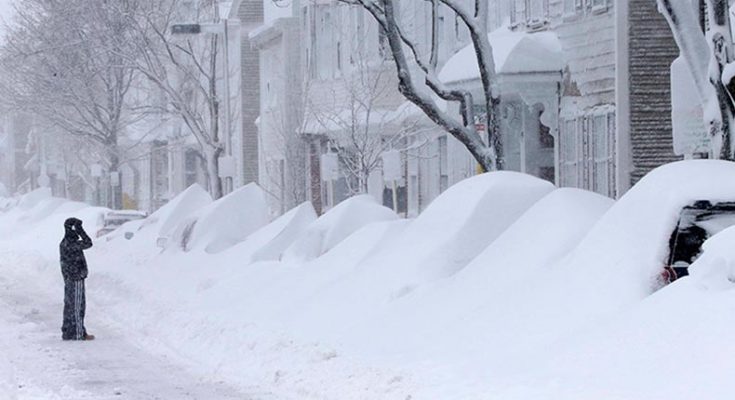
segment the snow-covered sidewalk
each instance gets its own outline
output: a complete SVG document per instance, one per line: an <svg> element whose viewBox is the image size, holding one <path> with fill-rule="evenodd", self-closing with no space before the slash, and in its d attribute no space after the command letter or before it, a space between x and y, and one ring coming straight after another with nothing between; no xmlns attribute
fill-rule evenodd
<svg viewBox="0 0 735 400"><path fill-rule="evenodd" d="M197 375L185 368L186 362L165 354L152 354L135 345L139 334L133 327L125 327L100 317L101 313L92 300L89 308L88 329L98 336L98 340L91 342L64 342L60 340L61 297L54 298L32 282L0 274L0 342L0 351L11 374L10 379L17 399L99 399L267 399L272 397L256 390L241 390ZM39 266L34 264L47 262L33 254L3 251L0 254L0 270L9 271L8 265L13 265L13 269L37 270Z"/></svg>

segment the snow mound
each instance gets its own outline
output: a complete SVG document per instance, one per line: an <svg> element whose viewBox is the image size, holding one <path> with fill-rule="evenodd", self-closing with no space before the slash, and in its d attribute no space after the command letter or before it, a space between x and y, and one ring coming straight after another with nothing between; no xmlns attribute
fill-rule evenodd
<svg viewBox="0 0 735 400"><path fill-rule="evenodd" d="M256 244L259 246L252 256L252 261L275 261L279 260L286 249L299 238L302 233L313 223L317 220L318 216L313 206L310 202L305 202L291 210L247 239L250 244Z"/></svg>
<svg viewBox="0 0 735 400"><path fill-rule="evenodd" d="M185 219L176 229L174 235L182 245L183 249L187 251L197 248L202 248L208 253L218 253L244 240L251 234L267 224L269 220L269 213L264 194L261 188L252 182L203 208L195 215Z"/></svg>
<svg viewBox="0 0 735 400"><path fill-rule="evenodd" d="M40 201L31 209L28 212L23 218L19 219L19 223L33 223L41 221L53 214L64 204L68 203L68 201L60 198L50 197Z"/></svg>
<svg viewBox="0 0 735 400"><path fill-rule="evenodd" d="M13 400L17 399L17 383L14 382L13 373L13 369L9 361L3 357L0 360L0 398L9 400Z"/></svg>
<svg viewBox="0 0 735 400"><path fill-rule="evenodd" d="M360 195L345 200L319 218L307 228L293 244L287 248L283 255L283 260L289 262L304 262L317 258L331 249L347 237L362 227L372 222L396 220L398 216L391 210L377 203L375 199L368 195Z"/></svg>
<svg viewBox="0 0 735 400"><path fill-rule="evenodd" d="M28 210L37 206L39 203L52 197L52 193L50 188L39 188L21 196L18 205L18 207L24 210Z"/></svg>
<svg viewBox="0 0 735 400"><path fill-rule="evenodd" d="M576 283L584 293L600 301L595 306L605 308L615 308L622 304L638 301L652 293L656 288L656 281L669 256L669 239L678 221L682 208L698 200L717 202L735 200L735 163L725 161L705 160L690 160L665 165L652 171L622 197L599 222L576 250L573 258L567 267L578 272Z"/></svg>
<svg viewBox="0 0 735 400"><path fill-rule="evenodd" d="M735 245L735 227L730 227L717 234L706 241L703 246L704 253L690 266L689 271L692 278L700 282L704 287L715 290L725 290L735 288Z"/></svg>
<svg viewBox="0 0 735 400"><path fill-rule="evenodd" d="M479 175L465 180L451 187L434 201L405 231L395 242L390 244L374 261L375 268L388 267L394 272L386 273L386 277L397 278L396 296L411 290L416 286L453 275L464 267L498 237L530 207L555 188L551 183L525 174L501 171Z"/></svg>
<svg viewBox="0 0 735 400"><path fill-rule="evenodd" d="M596 223L615 202L611 199L588 191L571 188L561 188L553 191L541 199L526 212L497 239L471 262L458 276L455 285L460 286L463 292L467 292L468 284L485 292L498 288L509 287L556 263L574 249Z"/></svg>
<svg viewBox="0 0 735 400"><path fill-rule="evenodd" d="M150 225L158 225L158 235L164 237L170 234L181 220L212 203L212 199L209 193L198 184L193 184L162 207L149 216L139 229L144 229Z"/></svg>
<svg viewBox="0 0 735 400"><path fill-rule="evenodd" d="M287 247L292 244L308 226L317 219L316 213L310 202L305 202L250 235L242 242L226 250L222 255L230 259L235 256L239 264L248 264L258 261L278 261Z"/></svg>

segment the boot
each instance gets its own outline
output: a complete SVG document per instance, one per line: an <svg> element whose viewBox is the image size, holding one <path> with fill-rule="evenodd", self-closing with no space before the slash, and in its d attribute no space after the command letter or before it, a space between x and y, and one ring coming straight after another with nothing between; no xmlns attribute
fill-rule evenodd
<svg viewBox="0 0 735 400"><path fill-rule="evenodd" d="M90 334L85 334L82 340L89 341L91 341L95 339L95 336Z"/></svg>

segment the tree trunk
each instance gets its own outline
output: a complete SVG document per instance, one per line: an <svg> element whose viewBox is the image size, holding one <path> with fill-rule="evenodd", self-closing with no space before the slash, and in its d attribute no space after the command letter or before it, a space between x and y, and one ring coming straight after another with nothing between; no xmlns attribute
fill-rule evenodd
<svg viewBox="0 0 735 400"><path fill-rule="evenodd" d="M219 166L218 161L223 149L217 148L215 149L208 149L204 151L204 155L206 162L207 172L208 188L211 195L216 200L223 196L222 180L219 176Z"/></svg>
<svg viewBox="0 0 735 400"><path fill-rule="evenodd" d="M112 209L118 210L122 209L122 180L120 175L119 166L119 160L116 154L110 159L111 164L110 169L110 197L108 201L108 206ZM113 185L112 178L112 174L117 174L118 178L117 181L117 185Z"/></svg>

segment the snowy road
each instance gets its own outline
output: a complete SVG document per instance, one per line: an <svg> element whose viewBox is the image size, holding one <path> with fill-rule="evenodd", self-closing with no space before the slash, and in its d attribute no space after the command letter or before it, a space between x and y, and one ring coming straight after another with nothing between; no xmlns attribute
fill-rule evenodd
<svg viewBox="0 0 735 400"><path fill-rule="evenodd" d="M134 345L134 334L126 336L113 322L107 323L91 315L86 324L91 333L97 335L98 340L91 342L64 342L60 340L61 298L53 298L27 282L0 272L0 354L9 362L19 399L75 399L134 399L138 400L155 399L263 399L272 397L252 391L246 394L223 383L212 382L191 373L177 362L163 355L153 355ZM34 270L33 262L41 262L38 258L0 252L0 271L9 271L9 262L16 271L21 263L28 263L25 267Z"/></svg>

